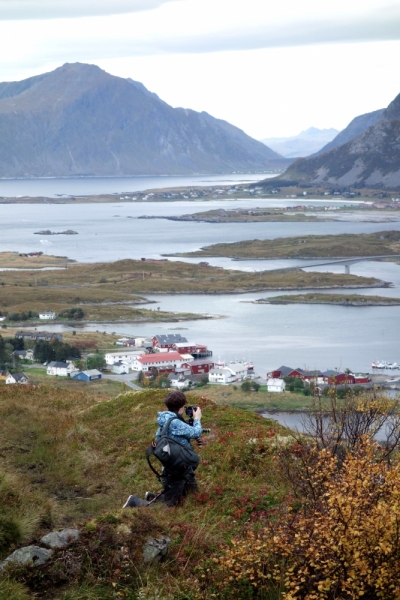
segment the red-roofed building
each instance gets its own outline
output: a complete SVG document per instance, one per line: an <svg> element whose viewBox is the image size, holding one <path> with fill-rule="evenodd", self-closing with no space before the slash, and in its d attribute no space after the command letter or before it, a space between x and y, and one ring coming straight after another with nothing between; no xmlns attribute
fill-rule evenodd
<svg viewBox="0 0 400 600"><path fill-rule="evenodd" d="M163 352L159 353L142 355L133 360L131 366L132 371L139 371L150 372L154 367L160 372L173 372L178 368L185 367L189 368L188 362L177 352L170 351L172 352Z"/></svg>

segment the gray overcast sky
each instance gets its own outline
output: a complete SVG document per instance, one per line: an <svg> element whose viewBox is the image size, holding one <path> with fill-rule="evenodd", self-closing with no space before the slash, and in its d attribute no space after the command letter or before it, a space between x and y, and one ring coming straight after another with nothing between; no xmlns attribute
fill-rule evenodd
<svg viewBox="0 0 400 600"><path fill-rule="evenodd" d="M292 135L310 126L343 128L354 116L386 106L400 91L398 60L400 53L400 0L204 0L46 0L0 0L0 81L18 80L50 70L66 62L92 62L113 74L139 80L170 104L205 111L231 122L257 138Z"/></svg>

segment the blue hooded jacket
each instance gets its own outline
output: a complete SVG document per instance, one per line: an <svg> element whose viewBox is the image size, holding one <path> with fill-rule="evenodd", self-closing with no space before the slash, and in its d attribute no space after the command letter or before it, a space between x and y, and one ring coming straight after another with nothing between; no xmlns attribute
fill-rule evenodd
<svg viewBox="0 0 400 600"><path fill-rule="evenodd" d="M190 439L200 438L202 431L201 422L197 419L194 420L193 426L188 425L178 414L178 418L171 422L168 431L169 436L174 439L185 445L190 446ZM161 435L162 428L169 419L177 416L176 412L168 411L158 412L157 423L159 427L156 433L156 439Z"/></svg>

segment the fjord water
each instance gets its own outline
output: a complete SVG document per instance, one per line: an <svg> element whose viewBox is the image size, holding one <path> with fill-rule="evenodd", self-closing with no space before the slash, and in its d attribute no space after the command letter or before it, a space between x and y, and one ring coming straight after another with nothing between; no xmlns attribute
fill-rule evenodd
<svg viewBox="0 0 400 600"><path fill-rule="evenodd" d="M273 176L266 174L243 174L234 173L225 175L162 176L124 177L91 177L57 178L19 179L0 179L0 197L44 197L55 198L61 196L76 196L131 193L145 190L175 187L198 186L230 185L258 181L263 178Z"/></svg>
<svg viewBox="0 0 400 600"><path fill-rule="evenodd" d="M253 360L257 372L265 376L267 371L282 364L296 367L321 368L350 368L356 371L369 371L373 360L379 359L400 362L400 307L354 307L311 305L254 305L251 300L277 295L278 292L258 292L249 294L209 295L149 295L163 310L199 312L225 316L221 319L180 323L144 324L137 323L93 325L86 329L141 335L179 331L191 340L208 344L215 356L227 359L247 358ZM125 258L158 257L164 253L194 250L208 244L258 238L270 238L314 234L364 233L399 228L399 223L326 222L316 223L259 223L217 224L169 221L162 219L136 219L141 215L179 215L217 207L223 207L289 205L289 201L255 199L199 202L83 204L45 205L15 204L1 205L2 229L0 239L0 250L26 252L39 249L87 262L116 260ZM360 290L361 293L400 297L400 266L394 263L366 262L351 266L351 273L380 278L394 283L394 288ZM211 264L245 270L256 270L308 264L314 261L232 261L227 258L206 258ZM75 229L80 235L47 237L33 234L41 228L56 231ZM330 266L317 269L342 272L344 267Z"/></svg>

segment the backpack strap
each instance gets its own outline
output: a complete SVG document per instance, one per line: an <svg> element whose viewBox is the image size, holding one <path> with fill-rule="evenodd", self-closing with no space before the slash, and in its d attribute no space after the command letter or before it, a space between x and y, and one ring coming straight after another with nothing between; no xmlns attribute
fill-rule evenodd
<svg viewBox="0 0 400 600"><path fill-rule="evenodd" d="M153 455L154 451L153 443L151 443L148 447L146 451L146 459L150 468L154 473L158 479L159 480L161 480L161 473L158 472L152 465L150 460L150 456Z"/></svg>
<svg viewBox="0 0 400 600"><path fill-rule="evenodd" d="M168 419L168 420L164 425L161 431L160 436L164 435L168 435L168 431L170 423L174 420L176 419L180 420L179 417L175 416Z"/></svg>
<svg viewBox="0 0 400 600"><path fill-rule="evenodd" d="M161 480L161 473L160 473L155 469L151 463L150 458L152 454L153 456L154 451L154 447L152 442L148 447L146 451L146 458L150 468L155 474L158 479ZM172 420L179 419L180 418L176 416L168 419L168 420L164 425L161 431L160 436L169 434L168 433L169 426Z"/></svg>

